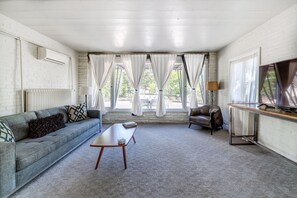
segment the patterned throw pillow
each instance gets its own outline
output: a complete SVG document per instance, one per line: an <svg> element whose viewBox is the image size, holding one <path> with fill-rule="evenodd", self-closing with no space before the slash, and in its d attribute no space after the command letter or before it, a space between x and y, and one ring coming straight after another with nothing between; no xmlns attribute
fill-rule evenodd
<svg viewBox="0 0 297 198"><path fill-rule="evenodd" d="M87 118L87 112L86 105L84 104L80 104L76 106L75 105L67 106L66 106L68 118L68 122L70 122L70 123L79 121L83 120Z"/></svg>
<svg viewBox="0 0 297 198"><path fill-rule="evenodd" d="M28 134L30 138L38 138L46 135L57 130L65 127L64 118L63 114L59 113L60 114L57 114L43 118L32 120L28 123L29 125L29 134Z"/></svg>
<svg viewBox="0 0 297 198"><path fill-rule="evenodd" d="M13 133L9 127L3 122L0 119L0 142L15 142L15 138Z"/></svg>

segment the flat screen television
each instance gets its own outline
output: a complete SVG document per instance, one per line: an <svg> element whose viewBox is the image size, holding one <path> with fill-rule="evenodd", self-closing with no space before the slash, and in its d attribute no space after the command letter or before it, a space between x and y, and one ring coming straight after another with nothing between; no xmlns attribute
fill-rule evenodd
<svg viewBox="0 0 297 198"><path fill-rule="evenodd" d="M297 106L297 58L293 59L279 62L266 65L259 66L259 102L267 105L276 107L290 111L290 109L296 110Z"/></svg>

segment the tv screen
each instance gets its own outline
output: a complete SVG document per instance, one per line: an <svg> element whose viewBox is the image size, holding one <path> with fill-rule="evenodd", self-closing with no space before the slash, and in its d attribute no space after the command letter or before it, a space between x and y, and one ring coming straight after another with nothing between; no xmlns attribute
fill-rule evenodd
<svg viewBox="0 0 297 198"><path fill-rule="evenodd" d="M291 59L293 60L288 60L275 63L267 65L263 65L258 68L260 68L259 73L259 102L262 103L273 106L284 107L288 107L297 108L297 59Z"/></svg>

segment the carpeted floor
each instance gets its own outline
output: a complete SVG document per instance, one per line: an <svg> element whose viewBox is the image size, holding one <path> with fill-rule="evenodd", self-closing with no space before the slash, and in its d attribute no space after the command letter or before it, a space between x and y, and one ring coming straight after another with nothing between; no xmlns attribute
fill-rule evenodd
<svg viewBox="0 0 297 198"><path fill-rule="evenodd" d="M130 142L127 148L128 169L124 170L122 150L118 148L105 148L98 170L94 170L99 151L99 149L89 147L90 143L94 140L94 137L13 195L12 197L102 197L171 197L249 197L297 197L297 165L277 155L264 150L257 146L229 146L228 141L228 134L225 130L216 132L211 136L209 130L202 130L197 126L193 126L189 130L186 124L165 124L159 125L147 124L138 126L135 136L137 143Z"/></svg>

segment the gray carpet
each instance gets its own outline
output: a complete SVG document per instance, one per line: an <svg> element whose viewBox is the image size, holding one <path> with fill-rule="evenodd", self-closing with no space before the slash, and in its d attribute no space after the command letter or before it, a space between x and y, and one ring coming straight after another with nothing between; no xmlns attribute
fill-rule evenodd
<svg viewBox="0 0 297 198"><path fill-rule="evenodd" d="M228 133L224 131L216 131L212 137L208 130L202 130L197 126L193 126L189 130L185 124L173 124L151 125L139 125L135 135L137 143L130 142L127 151L128 169L124 170L122 150L118 148L105 148L98 170L93 170L98 156L99 149L89 147L94 137L13 195L13 197L134 197L279 197L297 197L297 165L277 155L264 150L257 146L229 146L228 141Z"/></svg>

